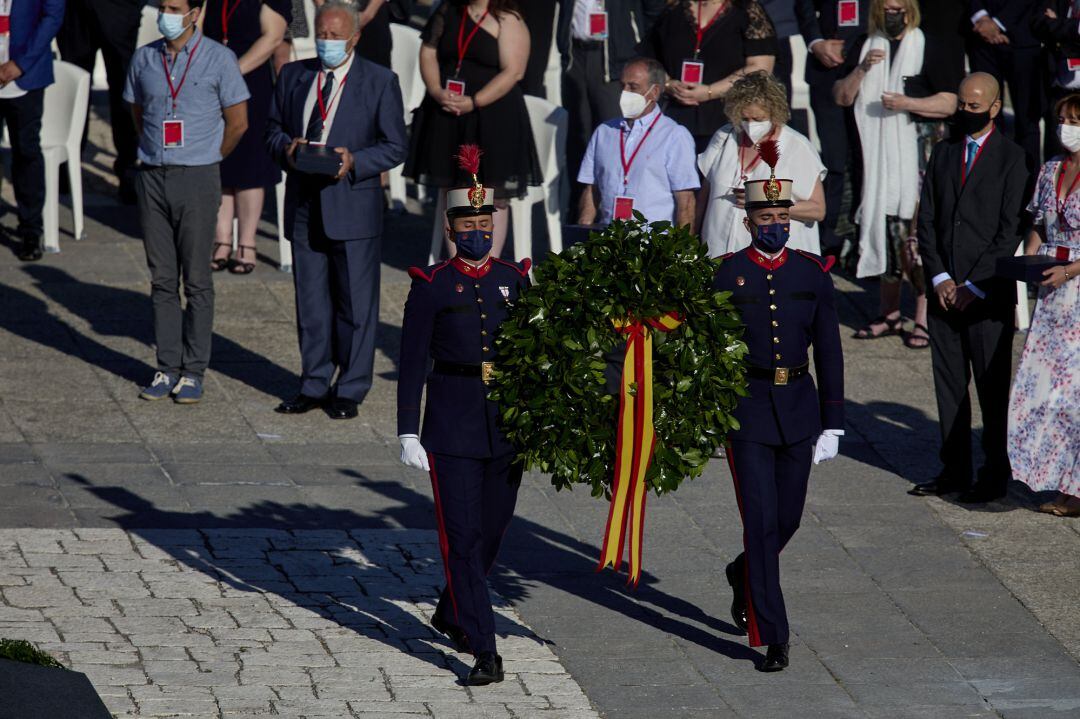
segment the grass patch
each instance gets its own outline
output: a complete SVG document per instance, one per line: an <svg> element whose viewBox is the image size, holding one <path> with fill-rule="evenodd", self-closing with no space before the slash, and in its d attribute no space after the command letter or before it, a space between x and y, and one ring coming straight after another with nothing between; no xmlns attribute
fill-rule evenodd
<svg viewBox="0 0 1080 719"><path fill-rule="evenodd" d="M0 659L4 659L47 667L54 668L67 669L50 655L24 640L0 639Z"/></svg>

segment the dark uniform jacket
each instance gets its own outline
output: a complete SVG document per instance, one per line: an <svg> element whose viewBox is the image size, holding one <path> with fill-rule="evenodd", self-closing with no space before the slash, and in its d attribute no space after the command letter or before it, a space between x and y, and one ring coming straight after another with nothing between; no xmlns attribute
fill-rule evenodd
<svg viewBox="0 0 1080 719"><path fill-rule="evenodd" d="M413 267L408 271L413 281L405 306L402 333L398 390L398 434L419 434L424 448L431 453L473 458L500 457L515 451L500 430L497 404L487 398L488 391L478 371L471 377L438 372L439 362L477 367L495 359L495 339L508 311L508 307L529 284L530 260L526 259L520 265L493 259L477 269L456 258L425 269ZM420 431L420 401L425 382L428 388L422 435ZM429 375L429 359L437 363Z"/></svg>
<svg viewBox="0 0 1080 719"><path fill-rule="evenodd" d="M858 0L858 25L849 27L839 27L838 6L837 0L795 0L795 10L801 35L808 46L817 39L828 40L838 39L844 41L845 54L850 53L857 38L866 33L870 6L870 0ZM839 79L842 65L836 68L828 69L813 56L808 54L806 64L805 79L809 84L823 78Z"/></svg>
<svg viewBox="0 0 1080 719"><path fill-rule="evenodd" d="M730 436L741 440L773 445L792 444L817 436L824 429L843 429L843 358L831 279L828 273L831 263L809 253L787 250L771 260L751 247L725 257L715 277L714 286L718 291L728 291L745 327L744 339L749 350L748 363L754 367L771 371L778 367L795 368L807 363L811 346L820 393L809 373L792 380L786 385L774 385L771 378L748 377L748 396L740 400L734 415L742 427Z"/></svg>

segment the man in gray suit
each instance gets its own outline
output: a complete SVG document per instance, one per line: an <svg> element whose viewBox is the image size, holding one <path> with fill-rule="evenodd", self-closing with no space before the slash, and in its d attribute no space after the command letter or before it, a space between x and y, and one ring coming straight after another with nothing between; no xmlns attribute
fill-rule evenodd
<svg viewBox="0 0 1080 719"><path fill-rule="evenodd" d="M404 161L407 145L401 90L394 73L355 55L360 33L356 6L344 0L328 0L316 11L317 58L288 64L282 68L268 122L266 140L269 151L287 171L284 225L286 237L293 243L297 313L302 369L299 395L278 405L277 412L294 415L322 406L334 420L357 417L357 408L371 388L378 313L383 196L379 174ZM338 155L338 169L334 176L299 171L296 164L299 146L322 144Z"/></svg>

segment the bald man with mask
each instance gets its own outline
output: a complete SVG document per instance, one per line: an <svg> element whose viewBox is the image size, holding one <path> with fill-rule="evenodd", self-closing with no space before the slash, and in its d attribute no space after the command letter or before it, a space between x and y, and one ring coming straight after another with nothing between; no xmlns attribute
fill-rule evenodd
<svg viewBox="0 0 1080 719"><path fill-rule="evenodd" d="M1023 150L994 127L994 121L1002 107L999 84L992 75L976 71L960 83L954 137L935 146L925 176L919 208L918 225L919 248L928 283L934 294L930 301L929 325L935 386L942 439L941 459L945 468L937 477L910 490L916 496L959 493L959 502L980 503L1004 497L1010 473L1005 447L1016 297L1016 282L995 276L997 258L1013 256L1022 238L1024 200L1029 179ZM973 377L984 422L982 440L986 461L973 480L970 381Z"/></svg>

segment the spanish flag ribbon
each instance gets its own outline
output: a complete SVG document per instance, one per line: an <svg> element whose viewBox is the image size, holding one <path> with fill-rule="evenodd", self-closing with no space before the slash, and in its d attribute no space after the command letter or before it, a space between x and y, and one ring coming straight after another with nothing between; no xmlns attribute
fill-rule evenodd
<svg viewBox="0 0 1080 719"><path fill-rule="evenodd" d="M627 337L621 381L615 467L609 515L597 572L610 565L617 571L621 569L624 540L629 528L629 572L628 583L636 587L640 579L644 520L647 491L646 474L652 460L655 443L655 430L653 416L653 331L670 332L683 324L677 313L671 313L642 321L634 319L613 320L616 329ZM633 384L636 393L630 395Z"/></svg>

